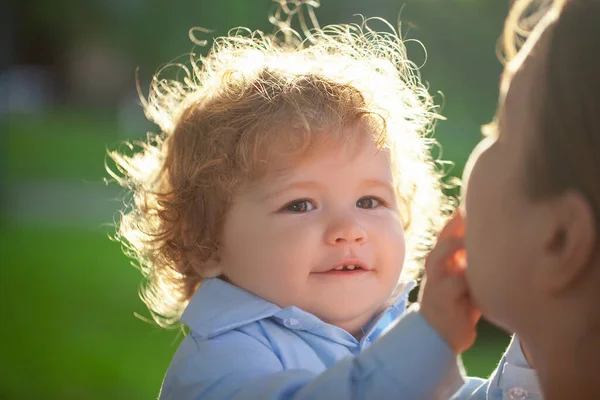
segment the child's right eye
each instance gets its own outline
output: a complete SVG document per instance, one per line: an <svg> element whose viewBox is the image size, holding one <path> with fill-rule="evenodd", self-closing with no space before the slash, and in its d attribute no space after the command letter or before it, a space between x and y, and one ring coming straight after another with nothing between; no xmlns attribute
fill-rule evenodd
<svg viewBox="0 0 600 400"><path fill-rule="evenodd" d="M316 208L314 204L309 200L296 200L294 201L289 203L284 206L282 210L295 213L302 213L310 211L315 209Z"/></svg>

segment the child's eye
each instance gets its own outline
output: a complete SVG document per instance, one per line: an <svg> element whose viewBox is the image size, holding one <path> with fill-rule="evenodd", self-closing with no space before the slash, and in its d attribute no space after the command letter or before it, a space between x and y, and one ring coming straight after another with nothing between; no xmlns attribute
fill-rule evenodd
<svg viewBox="0 0 600 400"><path fill-rule="evenodd" d="M309 200L297 200L292 202L291 202L284 206L282 210L295 213L302 213L314 210L316 208L314 204Z"/></svg>
<svg viewBox="0 0 600 400"><path fill-rule="evenodd" d="M376 208L382 205L384 205L383 201L377 198L373 197L362 197L356 202L356 206L359 208L368 209Z"/></svg>

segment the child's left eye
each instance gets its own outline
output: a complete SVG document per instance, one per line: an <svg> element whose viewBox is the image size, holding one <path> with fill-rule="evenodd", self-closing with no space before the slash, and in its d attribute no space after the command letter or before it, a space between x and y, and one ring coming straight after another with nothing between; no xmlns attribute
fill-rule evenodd
<svg viewBox="0 0 600 400"><path fill-rule="evenodd" d="M357 208L369 209L376 208L382 205L383 205L383 201L374 197L362 197L364 198L360 198L356 203Z"/></svg>

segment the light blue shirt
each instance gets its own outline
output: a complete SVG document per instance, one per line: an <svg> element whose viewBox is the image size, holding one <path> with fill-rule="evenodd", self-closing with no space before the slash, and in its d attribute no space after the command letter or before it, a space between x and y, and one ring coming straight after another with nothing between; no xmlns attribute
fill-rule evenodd
<svg viewBox="0 0 600 400"><path fill-rule="evenodd" d="M537 399L539 394L535 374L524 361L518 341L514 340L489 381L464 377L460 361L434 329L425 320L415 306L406 311L408 294L414 283L407 286L396 302L377 317L367 326L361 340L357 340L345 330L326 323L315 316L295 307L282 308L216 277L204 281L194 295L180 320L192 330L183 341L173 358L163 382L160 400L215 399L416 399L449 399L456 392L454 399Z"/></svg>

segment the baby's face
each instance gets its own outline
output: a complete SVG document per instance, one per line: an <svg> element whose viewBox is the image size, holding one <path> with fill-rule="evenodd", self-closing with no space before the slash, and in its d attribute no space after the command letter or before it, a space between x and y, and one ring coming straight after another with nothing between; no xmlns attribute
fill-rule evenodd
<svg viewBox="0 0 600 400"><path fill-rule="evenodd" d="M484 139L473 152L465 170L466 193L464 197L466 216L466 242L468 265L467 275L475 302L487 318L510 331L515 331L533 311L536 287L533 266L540 263L545 211L540 204L531 200L527 192L529 160L535 147L533 112L532 106L537 100L534 82L540 72L545 49L538 41L532 53L530 47L533 42L528 42L519 55L506 69L501 89L499 111L497 117L497 132Z"/></svg>
<svg viewBox="0 0 600 400"><path fill-rule="evenodd" d="M373 142L359 146L324 148L282 175L272 174L241 193L236 199L225 221L219 262L223 273L232 283L282 307L296 306L354 334L383 306L397 284L405 256L404 232L393 186L392 172L387 152L378 150Z"/></svg>

